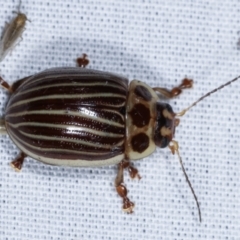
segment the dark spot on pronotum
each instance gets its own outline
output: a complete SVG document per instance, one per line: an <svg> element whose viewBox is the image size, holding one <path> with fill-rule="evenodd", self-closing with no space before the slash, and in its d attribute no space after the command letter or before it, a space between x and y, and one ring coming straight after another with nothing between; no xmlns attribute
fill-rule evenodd
<svg viewBox="0 0 240 240"><path fill-rule="evenodd" d="M148 148L149 144L149 137L144 133L140 133L132 137L132 138L131 142L132 148L135 152L141 153L143 152Z"/></svg>
<svg viewBox="0 0 240 240"><path fill-rule="evenodd" d="M150 111L147 107L142 104L138 103L140 104L135 104L131 111L129 113L132 118L132 124L137 126L138 127L143 127L149 124L150 118Z"/></svg>
<svg viewBox="0 0 240 240"><path fill-rule="evenodd" d="M150 101L152 97L151 94L147 88L143 86L137 86L135 89L134 93L138 96L142 98L147 101Z"/></svg>

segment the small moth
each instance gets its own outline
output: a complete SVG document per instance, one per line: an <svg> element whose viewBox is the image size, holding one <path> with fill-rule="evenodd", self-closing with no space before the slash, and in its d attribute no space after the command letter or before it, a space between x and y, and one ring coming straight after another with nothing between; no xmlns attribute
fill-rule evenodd
<svg viewBox="0 0 240 240"><path fill-rule="evenodd" d="M8 23L7 23L0 42L0 62L4 59L9 52L14 48L22 37L22 35L25 29L27 18L27 16L23 13L20 12L21 0L17 12L14 12L18 15L14 18Z"/></svg>

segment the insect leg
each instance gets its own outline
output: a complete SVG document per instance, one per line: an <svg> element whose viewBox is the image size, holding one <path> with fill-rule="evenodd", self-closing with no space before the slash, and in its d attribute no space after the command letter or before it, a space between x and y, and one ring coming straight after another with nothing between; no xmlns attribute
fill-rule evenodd
<svg viewBox="0 0 240 240"><path fill-rule="evenodd" d="M14 161L10 162L12 163L10 164L13 169L17 171L20 171L22 167L24 160L27 155L25 153L21 152Z"/></svg>
<svg viewBox="0 0 240 240"><path fill-rule="evenodd" d="M12 88L11 87L7 82L2 79L2 77L0 77L0 85L4 88L10 92L12 92Z"/></svg>
<svg viewBox="0 0 240 240"><path fill-rule="evenodd" d="M181 94L183 89L187 89L192 87L193 85L193 80L186 78L185 77L182 81L182 82L179 86L172 88L174 89L169 90L165 88L161 88L157 87L153 88L154 91L163 95L164 97L169 98L173 98Z"/></svg>
<svg viewBox="0 0 240 240"><path fill-rule="evenodd" d="M127 167L130 176L132 179L137 178L138 178L140 181L141 177L139 174L137 169L133 167L133 164L129 161L123 161L125 160L122 161L123 167L125 170Z"/></svg>
<svg viewBox="0 0 240 240"><path fill-rule="evenodd" d="M4 119L0 119L0 134L7 134L7 133L5 125L5 120Z"/></svg>
<svg viewBox="0 0 240 240"><path fill-rule="evenodd" d="M122 206L123 211L129 213L133 213L134 203L130 201L128 197L127 196L127 189L124 184L123 169L124 171L124 161L122 161L118 166L118 172L117 176L115 180L115 184L116 190L119 195L123 200L123 208Z"/></svg>
<svg viewBox="0 0 240 240"><path fill-rule="evenodd" d="M84 68L89 64L89 62L87 54L83 53L81 58L77 58L77 60L76 61L78 66Z"/></svg>

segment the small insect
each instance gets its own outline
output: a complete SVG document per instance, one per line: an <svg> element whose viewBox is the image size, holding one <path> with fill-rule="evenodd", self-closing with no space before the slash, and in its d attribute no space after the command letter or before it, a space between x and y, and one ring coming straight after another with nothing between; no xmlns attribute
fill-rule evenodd
<svg viewBox="0 0 240 240"><path fill-rule="evenodd" d="M10 21L10 22L6 24L5 30L3 32L2 37L0 43L0 62L4 59L9 52L18 44L20 38L21 40L22 36L22 35L25 29L27 19L29 21L24 13L21 13L20 10L21 1L20 1L18 9L18 12L16 12L17 16Z"/></svg>
<svg viewBox="0 0 240 240"><path fill-rule="evenodd" d="M12 94L6 107L4 120L1 121L1 132L5 131L20 150L20 154L11 164L15 170L21 170L25 157L29 156L44 163L54 165L62 165L78 167L95 167L118 164L118 172L115 181L116 190L123 202L123 210L129 213L133 213L134 203L127 197L127 189L124 183L123 170L127 169L131 178L140 178L138 171L133 165L132 161L141 159L153 153L157 147L163 148L169 147L172 153L177 154L184 174L196 202L200 221L201 221L201 213L199 203L186 173L180 156L177 142L173 140L175 131L180 121L178 117L184 115L188 110L211 94L239 79L240 76L204 95L191 105L179 113L174 113L170 105L160 101L159 93L168 99L179 95L183 89L192 88L193 80L185 78L179 86L174 88L170 91L161 87L152 88L139 80L133 80L128 86L128 79L119 75L93 70L89 70L85 68L88 63L87 55L85 54L77 60L79 67L71 68L53 68L19 80L11 86L1 78L0 84Z"/></svg>

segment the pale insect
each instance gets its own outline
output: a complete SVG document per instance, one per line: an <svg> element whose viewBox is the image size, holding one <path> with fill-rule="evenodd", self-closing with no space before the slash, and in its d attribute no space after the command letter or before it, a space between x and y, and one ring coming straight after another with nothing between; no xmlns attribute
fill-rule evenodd
<svg viewBox="0 0 240 240"><path fill-rule="evenodd" d="M27 18L27 17L24 13L20 12L21 1L20 1L18 9L17 13L16 11L15 13L18 15L14 18L8 23L7 23L2 35L2 37L0 43L0 62L4 59L9 52L18 44L20 38L21 40L22 36L22 35L25 29Z"/></svg>

